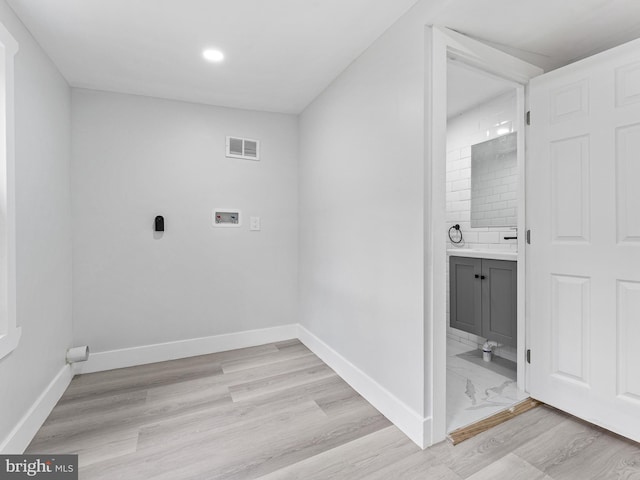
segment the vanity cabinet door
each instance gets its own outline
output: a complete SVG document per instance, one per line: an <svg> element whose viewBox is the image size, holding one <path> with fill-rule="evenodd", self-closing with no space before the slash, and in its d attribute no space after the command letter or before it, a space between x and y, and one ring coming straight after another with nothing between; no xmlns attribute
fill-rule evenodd
<svg viewBox="0 0 640 480"><path fill-rule="evenodd" d="M480 336L482 332L482 313L481 309L482 299L482 291L481 270L482 260L478 258L473 258L450 256L450 326Z"/></svg>
<svg viewBox="0 0 640 480"><path fill-rule="evenodd" d="M516 347L517 343L517 263L513 261L482 259L482 312L482 337L497 341L501 344Z"/></svg>

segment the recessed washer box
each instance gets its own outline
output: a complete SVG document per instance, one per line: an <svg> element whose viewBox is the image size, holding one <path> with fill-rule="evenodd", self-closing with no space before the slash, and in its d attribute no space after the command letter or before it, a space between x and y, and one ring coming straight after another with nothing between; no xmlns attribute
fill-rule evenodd
<svg viewBox="0 0 640 480"><path fill-rule="evenodd" d="M234 209L216 208L213 212L213 226L218 227L241 227L241 214L240 210Z"/></svg>

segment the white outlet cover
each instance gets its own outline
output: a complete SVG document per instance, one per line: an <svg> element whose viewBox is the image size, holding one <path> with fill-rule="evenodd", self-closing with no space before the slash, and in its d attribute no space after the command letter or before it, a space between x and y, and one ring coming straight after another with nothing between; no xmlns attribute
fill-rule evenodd
<svg viewBox="0 0 640 480"><path fill-rule="evenodd" d="M250 230L253 231L257 231L261 230L260 219L260 217L250 217Z"/></svg>

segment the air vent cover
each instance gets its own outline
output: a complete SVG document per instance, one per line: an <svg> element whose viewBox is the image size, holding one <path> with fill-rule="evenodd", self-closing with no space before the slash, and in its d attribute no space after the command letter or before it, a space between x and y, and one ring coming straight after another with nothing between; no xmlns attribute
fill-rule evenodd
<svg viewBox="0 0 640 480"><path fill-rule="evenodd" d="M226 157L237 158L252 160L259 160L259 141L250 139L227 136L226 139Z"/></svg>

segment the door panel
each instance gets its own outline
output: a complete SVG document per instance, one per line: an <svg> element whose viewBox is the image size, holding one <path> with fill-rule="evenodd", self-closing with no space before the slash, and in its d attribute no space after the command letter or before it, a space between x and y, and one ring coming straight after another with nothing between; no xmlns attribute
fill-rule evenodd
<svg viewBox="0 0 640 480"><path fill-rule="evenodd" d="M640 350L637 345L640 334L640 322L637 318L640 314L640 282L619 281L617 286L618 318L617 326L618 340L618 394L629 400L640 401L640 376L637 371L637 365L640 365Z"/></svg>
<svg viewBox="0 0 640 480"><path fill-rule="evenodd" d="M589 163L589 137L585 135L551 142L550 149L552 195L551 199L552 205L551 211L552 217L553 239L557 242L588 242L590 230L590 209L589 204L590 192Z"/></svg>
<svg viewBox="0 0 640 480"><path fill-rule="evenodd" d="M512 261L506 261L482 259L482 274L484 278L482 284L482 295L483 323L482 336L488 339L497 341L501 344L515 347L517 343L517 263Z"/></svg>
<svg viewBox="0 0 640 480"><path fill-rule="evenodd" d="M480 307L481 303L481 283L480 279L481 269L481 259L477 258L458 257L450 256L450 326L479 336L482 334L481 311Z"/></svg>
<svg viewBox="0 0 640 480"><path fill-rule="evenodd" d="M640 189L636 187L640 184L640 162L638 158L640 151L640 123L622 127L616 129L616 161L617 219L618 242L636 242L640 241L640 201Z"/></svg>
<svg viewBox="0 0 640 480"><path fill-rule="evenodd" d="M530 392L533 397L636 440L640 439L640 349L635 348L640 337L640 173L640 44L638 40L533 79L530 84L531 125L528 138L527 179L527 220L531 233L531 245L527 245L527 320L532 361L529 368Z"/></svg>
<svg viewBox="0 0 640 480"><path fill-rule="evenodd" d="M552 371L553 375L569 378L582 383L588 385L589 338L590 312L590 278L552 274L551 279L552 290L551 299L551 329L552 341L551 345Z"/></svg>
<svg viewBox="0 0 640 480"><path fill-rule="evenodd" d="M640 62L634 62L622 66L616 69L616 106L620 107L634 103L640 102Z"/></svg>

